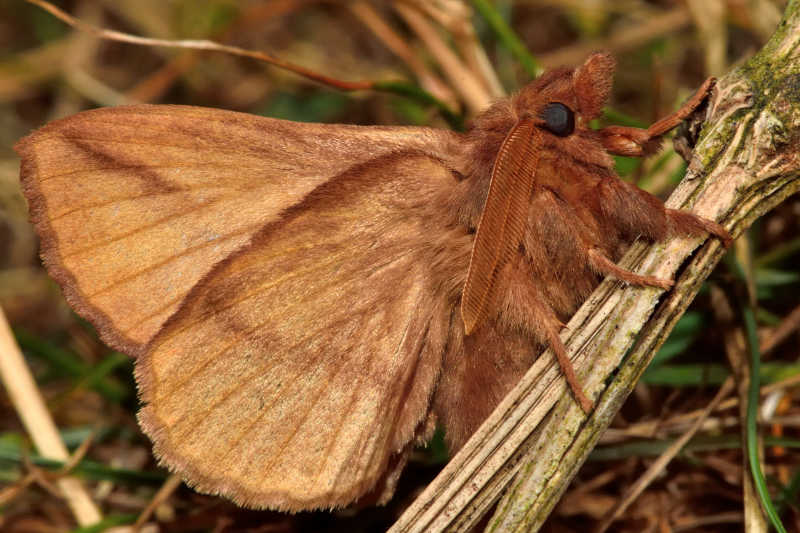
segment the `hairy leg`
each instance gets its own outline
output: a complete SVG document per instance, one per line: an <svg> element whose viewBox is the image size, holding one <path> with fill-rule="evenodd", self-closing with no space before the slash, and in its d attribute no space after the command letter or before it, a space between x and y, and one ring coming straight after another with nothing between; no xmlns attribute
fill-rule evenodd
<svg viewBox="0 0 800 533"><path fill-rule="evenodd" d="M666 209L666 213L670 222L671 228L671 233L675 235L701 235L705 233L718 237L727 249L732 243L732 237L728 231L716 222L699 216L686 211L671 209Z"/></svg>
<svg viewBox="0 0 800 533"><path fill-rule="evenodd" d="M660 139L662 135L677 126L690 115L703 101L713 85L714 79L709 77L688 101L675 112L659 120L646 129L618 126L610 126L600 130L603 145L610 152L618 155L631 156L643 156L654 152L660 144Z"/></svg>
<svg viewBox="0 0 800 533"><path fill-rule="evenodd" d="M651 276L640 275L622 268L616 264L597 248L590 248L588 252L589 262L592 268L597 272L604 275L610 275L620 280L633 285L650 286L668 290L674 285L674 281Z"/></svg>

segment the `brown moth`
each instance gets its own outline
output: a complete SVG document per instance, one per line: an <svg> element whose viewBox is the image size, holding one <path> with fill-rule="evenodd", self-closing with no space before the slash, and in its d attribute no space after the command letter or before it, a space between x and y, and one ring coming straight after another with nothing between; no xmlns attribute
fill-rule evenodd
<svg viewBox="0 0 800 533"><path fill-rule="evenodd" d="M708 81L682 109L645 130L623 127L587 129L608 98L615 64L608 54L593 54L580 68L552 70L477 117L468 133L413 127L367 127L295 123L225 111L179 106L131 106L88 111L47 125L19 142L21 177L33 221L41 236L43 260L74 308L96 325L105 343L136 357L136 375L143 407L138 417L160 460L200 491L225 495L245 506L295 510L344 506L366 495L384 501L390 496L411 449L429 438L436 423L443 424L450 447L458 450L546 346L552 347L584 408L592 406L577 384L558 334L562 326L605 274L635 284L669 288L673 282L624 271L614 263L636 237L658 242L672 235L712 234L729 243L729 234L715 222L664 207L660 200L617 177L610 153L641 156L697 107L710 87Z"/></svg>

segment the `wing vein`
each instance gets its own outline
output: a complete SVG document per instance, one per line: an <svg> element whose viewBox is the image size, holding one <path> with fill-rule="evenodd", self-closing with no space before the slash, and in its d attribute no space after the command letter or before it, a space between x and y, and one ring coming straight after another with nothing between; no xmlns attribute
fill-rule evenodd
<svg viewBox="0 0 800 533"><path fill-rule="evenodd" d="M60 135L58 138L71 141L93 143L104 145L113 144L129 145L143 147L174 148L195 151L201 151L208 148L211 143L197 143L182 145L159 143L149 141L144 142L140 139L133 139L129 140L86 137L78 136ZM242 153L240 149L228 150L223 149L218 142L213 144L214 154L219 154L232 155L237 157L241 157Z"/></svg>
<svg viewBox="0 0 800 533"><path fill-rule="evenodd" d="M170 256L163 260L152 264L147 267L120 279L115 280L110 284L88 295L87 299L91 300L99 295L109 291L140 276L145 273L152 271L168 264L173 261L203 248L223 242L240 235L245 234L249 231L260 226L262 224L253 224L245 226L241 229L234 232L230 232L217 239L206 241L195 246L190 247Z"/></svg>
<svg viewBox="0 0 800 533"><path fill-rule="evenodd" d="M257 289L248 293L243 297L237 298L235 302L224 306L222 309L215 309L214 312L205 314L190 323L185 327L178 330L172 333L173 337L195 326L200 322L213 317L223 311L228 309L237 304L259 295L270 288L296 276L312 272L317 269L324 268L328 264L318 264L299 273L292 272L277 280L260 285ZM179 389L183 387L191 380L208 364L215 359L240 343L244 341L245 337L254 331L262 327L273 319L269 316L263 321L259 322L254 326L246 330L232 342L221 348L221 350L212 354L199 366L183 376L183 379L173 386Z"/></svg>
<svg viewBox="0 0 800 533"><path fill-rule="evenodd" d="M185 296L185 294L181 294L164 303L154 310L144 315L137 317L137 321L124 329L120 328L120 332L125 335L141 326L146 321L155 317L182 300Z"/></svg>
<svg viewBox="0 0 800 533"><path fill-rule="evenodd" d="M239 195L229 195L200 204L197 204L188 209L174 213L120 234L105 240L93 243L90 245L74 250L67 254L62 255L62 259L66 259L123 240L140 232L156 228L168 222L213 206Z"/></svg>
<svg viewBox="0 0 800 533"><path fill-rule="evenodd" d="M109 167L86 168L42 176L38 179L39 183L47 182L60 177L65 177L88 173L104 173L122 170L145 169L187 169L210 168L234 168L238 170L260 170L264 167L243 167L237 160L234 164L233 159L230 164L209 161L191 165L185 163L175 164L144 164L128 165Z"/></svg>
<svg viewBox="0 0 800 533"><path fill-rule="evenodd" d="M339 261L339 256L331 254L331 260L327 262L321 262L311 267L304 270L295 270L277 279L261 284L250 291L230 300L225 304L220 305L212 311L199 314L194 320L190 321L184 326L171 333L174 336L196 326L199 322L228 309L248 299L257 295L273 286L292 278L309 273ZM280 253L287 256L291 253L296 251L315 247L315 244L311 244L282 250Z"/></svg>
<svg viewBox="0 0 800 533"><path fill-rule="evenodd" d="M372 433L372 428L364 428L361 432L357 441L353 443L352 449L358 449L362 451L367 442L366 437ZM406 323L405 327L394 353L395 359L400 353L401 349L407 338L411 323L411 318ZM386 428L382 437L385 441L389 435L389 432L396 426L396 422L399 417L401 409L395 409L394 418L394 423ZM375 454L381 447L379 446L373 446L368 458L361 463L366 464L371 464ZM382 397L380 406L376 411L380 413L384 412L384 407L389 399L396 400L387 394ZM336 475L337 479L345 465L341 465ZM419 357L414 361L416 367L419 362ZM337 436L340 431L341 430L337 430ZM353 412L351 408L348 412ZM330 447L328 453L327 458L330 451Z"/></svg>
<svg viewBox="0 0 800 533"><path fill-rule="evenodd" d="M50 218L51 223L59 220L74 213L111 206L117 203L149 198L167 197L171 194L213 190L215 189L224 190L223 188L213 186L201 187L194 186L190 187L162 192L144 193L136 195L113 198L109 200L92 204L86 204L70 209ZM256 188L250 188L241 192L250 192ZM235 196L233 195L228 195L225 199ZM210 204L205 204L199 207L206 206Z"/></svg>

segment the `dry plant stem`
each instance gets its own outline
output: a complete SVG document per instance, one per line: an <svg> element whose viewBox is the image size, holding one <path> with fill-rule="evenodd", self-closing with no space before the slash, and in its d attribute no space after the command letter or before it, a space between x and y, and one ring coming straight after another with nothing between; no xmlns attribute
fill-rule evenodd
<svg viewBox="0 0 800 533"><path fill-rule="evenodd" d="M0 103L12 102L28 97L31 93L33 87L48 82L61 74L61 63L76 36L71 35L39 46L17 54L12 57L4 57L0 62L0 70L2 74L0 78Z"/></svg>
<svg viewBox="0 0 800 533"><path fill-rule="evenodd" d="M86 454L92 442L92 438L90 437L83 442L70 458L57 472L49 472L33 465L27 455L23 456L23 464L28 473L25 477L19 480L13 485L6 488L0 491L0 506L6 505L29 487L30 485L37 484L43 489L50 493L55 498L61 498L61 491L51 483L51 480L55 480L68 475L71 470L77 466Z"/></svg>
<svg viewBox="0 0 800 533"><path fill-rule="evenodd" d="M686 427L703 414L704 409L699 409L694 411L683 413L666 420L650 420L630 425L623 430L608 430L599 441L599 444L612 444L633 437L651 438L680 431L682 427ZM800 374L761 387L760 396L763 397L776 391L781 391L800 384ZM715 408L714 412L719 412L734 408L739 404L739 398L733 397L719 403Z"/></svg>
<svg viewBox="0 0 800 533"><path fill-rule="evenodd" d="M727 531L737 531L742 522L742 514L734 511L732 512L724 512L701 517L692 517L684 519L680 519L676 520L676 526L672 531L678 532L702 530L700 528L708 528L709 526L734 524L738 527L732 527L712 529L710 530Z"/></svg>
<svg viewBox="0 0 800 533"><path fill-rule="evenodd" d="M483 47L480 43L475 34L473 25L464 26L470 31L463 31L454 34L456 45L466 60L469 65L471 70L483 80L484 85L489 91L491 98L500 98L506 96L506 92L500 81L496 72Z"/></svg>
<svg viewBox="0 0 800 533"><path fill-rule="evenodd" d="M702 414L687 431L661 454L626 492L618 504L609 512L595 531L599 533L605 532L628 508L655 479L660 476L667 466L697 432L701 428L704 421L726 396L733 390L734 384L733 380L729 378L724 383L710 403L703 409Z"/></svg>
<svg viewBox="0 0 800 533"><path fill-rule="evenodd" d="M758 33L762 41L766 41L770 36L773 29L781 19L781 13L779 8L770 0L748 0L750 12L750 16L748 21Z"/></svg>
<svg viewBox="0 0 800 533"><path fill-rule="evenodd" d="M495 71L475 33L475 29L472 23L473 10L466 0L404 0L412 3L422 10L448 31L452 35L455 45L473 73L480 78L492 97L496 98L503 97L506 93L499 80Z"/></svg>
<svg viewBox="0 0 800 533"><path fill-rule="evenodd" d="M765 355L800 329L800 306L798 306L761 342L761 354Z"/></svg>
<svg viewBox="0 0 800 533"><path fill-rule="evenodd" d="M687 5L692 15L695 24L699 31L705 57L705 72L709 75L716 76L724 72L726 65L726 55L728 39L727 33L726 6L722 0L687 0Z"/></svg>
<svg viewBox="0 0 800 533"><path fill-rule="evenodd" d="M593 51L601 49L616 53L636 48L660 36L674 33L691 24L691 16L686 8L680 7L650 18L645 22L623 30L616 31L610 38L579 43L571 46L565 47L551 53L536 56L540 63L547 68L578 63L583 58Z"/></svg>
<svg viewBox="0 0 800 533"><path fill-rule="evenodd" d="M198 59L197 54L189 51L185 51L170 59L166 63L143 79L138 81L134 86L125 91L125 97L131 101L145 103L154 102L161 98L172 86L178 78L178 77L187 72L195 65Z"/></svg>
<svg viewBox="0 0 800 533"><path fill-rule="evenodd" d="M175 40L147 38L132 35L116 31L98 28L75 18L44 0L25 0L30 3L35 4L71 26L82 31L93 34L101 38L140 45L224 52L236 56L251 58L271 64L275 66L295 73L310 80L346 91L372 89L374 84L370 81L347 81L331 78L263 52L254 51L232 46L220 44L209 40Z"/></svg>
<svg viewBox="0 0 800 533"><path fill-rule="evenodd" d="M736 327L736 320L732 304L726 294L721 289L715 288L711 292L712 303L717 321L725 327L724 340L726 354L735 377L739 402L739 414L742 442L746 442L746 424L750 368L747 353L747 346L744 333L741 327ZM768 532L767 518L762 510L748 463L747 454L742 454L744 525L747 533Z"/></svg>
<svg viewBox="0 0 800 533"><path fill-rule="evenodd" d="M62 74L67 83L59 92L58 98L50 114L50 119L60 118L80 111L85 104L76 94L93 102L104 106L130 104L135 103L99 80L91 76L87 68L92 64L99 48L100 40L95 35L78 32L66 55L66 61L62 61ZM78 17L100 27L103 22L103 12L100 4L90 3L80 3L78 7Z"/></svg>
<svg viewBox="0 0 800 533"><path fill-rule="evenodd" d="M34 480L34 483L47 492L54 498L59 499L61 494L58 488L50 482L48 478L41 469L33 465L29 457L23 457L23 466L29 471Z"/></svg>
<svg viewBox="0 0 800 533"><path fill-rule="evenodd" d="M160 2L149 0L92 0L92 2L101 6L107 14L120 21L134 34L156 36L167 39L176 38L176 30L173 17L174 6L166 2ZM161 50L155 50L154 53L161 53ZM58 4L65 5L64 1Z"/></svg>
<svg viewBox="0 0 800 533"><path fill-rule="evenodd" d="M21 493L34 483L36 480L35 474L29 472L25 477L19 480L12 485L10 485L0 490L0 505L5 506L7 505L12 501Z"/></svg>
<svg viewBox="0 0 800 533"><path fill-rule="evenodd" d="M9 397L40 455L44 457L66 462L70 459L68 452L48 411L44 401L25 362L22 354L14 339L4 314L0 311L0 375ZM61 477L56 482L80 526L86 526L100 521L102 515L78 479L67 477Z"/></svg>
<svg viewBox="0 0 800 533"><path fill-rule="evenodd" d="M416 9L402 1L397 1L392 4L395 10L420 38L432 55L437 61L450 81L452 87L460 93L470 111L474 114L487 108L491 102L491 98L488 92L472 72L465 66L463 62L442 38L437 29L425 16Z"/></svg>
<svg viewBox="0 0 800 533"><path fill-rule="evenodd" d="M185 50L178 54L164 58L165 64L138 82L132 87L126 90L125 95L130 101L144 103L157 101L164 95L180 76L191 70L198 61L199 55L190 50ZM244 7L236 21L215 38L219 40L225 41L248 28L261 27L265 22L277 17L284 16L310 4L316 3L323 0L284 0L271 2L266 4L262 3ZM154 31L154 28L144 28L146 33ZM110 5L106 2L106 7L113 8L114 4Z"/></svg>
<svg viewBox="0 0 800 533"><path fill-rule="evenodd" d="M659 278L673 278L679 267L683 269L674 289L664 297L654 313L662 293L659 289L626 287L615 281L606 279L570 321L562 337L588 395L596 397L596 408L587 420L571 396L562 397L566 388L550 353L543 354L492 415L391 529L395 532L428 531L467 531L495 502L517 471L521 472L490 522L489 531L532 531L539 528L671 330L725 251L712 239L698 250L699 239L678 238L656 245L634 244L619 266ZM760 54L719 80L707 110L706 123L684 179L666 205L672 208L691 208L694 213L719 221L736 236L788 196L800 190L800 157L796 151L800 138L800 94L794 88L800 75L800 0L791 1L784 22ZM608 384L606 379L616 372L615 378Z"/></svg>
<svg viewBox="0 0 800 533"><path fill-rule="evenodd" d="M393 28L387 24L374 7L366 1L359 0L346 5L352 12L366 27L370 29L377 38L399 58L403 61L417 78L421 86L436 97L451 107L456 108L458 104L452 91L436 74L432 72Z"/></svg>
<svg viewBox="0 0 800 533"><path fill-rule="evenodd" d="M153 497L137 519L134 525L134 530L138 530L148 521L159 505L165 502L181 484L182 480L180 476L176 474L171 474Z"/></svg>

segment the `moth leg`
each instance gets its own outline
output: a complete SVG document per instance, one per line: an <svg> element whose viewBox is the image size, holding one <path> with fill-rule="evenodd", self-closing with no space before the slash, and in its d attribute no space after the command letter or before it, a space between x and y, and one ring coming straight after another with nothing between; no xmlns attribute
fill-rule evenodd
<svg viewBox="0 0 800 533"><path fill-rule="evenodd" d="M677 111L657 121L650 126L646 131L652 136L660 136L677 126L692 114L707 96L716 79L709 76L693 95L690 99L685 102Z"/></svg>
<svg viewBox="0 0 800 533"><path fill-rule="evenodd" d="M542 325L542 329L546 336L549 346L555 355L565 379L571 390L574 397L586 414L591 412L594 404L585 394L581 384L576 375L571 361L567 354L566 348L559 335L560 326L560 322L551 311L548 315L551 315L554 320L545 320Z"/></svg>
<svg viewBox="0 0 800 533"><path fill-rule="evenodd" d="M665 211L669 219L671 227L671 233L679 235L701 235L705 233L718 237L727 249L732 243L732 237L728 231L719 224L711 220L701 217L690 212L667 208Z"/></svg>
<svg viewBox="0 0 800 533"><path fill-rule="evenodd" d="M677 111L659 120L646 129L620 126L608 126L599 131L604 147L610 152L618 155L638 157L652 153L659 147L662 135L677 126L690 115L704 100L714 82L714 78L708 78L688 101L684 103Z"/></svg>
<svg viewBox="0 0 800 533"><path fill-rule="evenodd" d="M616 278L627 283L634 285L659 287L664 290L668 290L674 285L674 281L669 279L664 279L652 276L640 275L620 267L613 262L602 252L596 248L592 248L588 249L589 264L597 273L614 276Z"/></svg>
<svg viewBox="0 0 800 533"><path fill-rule="evenodd" d="M583 391L583 387L575 374L575 367L572 366L572 362L567 354L567 348L559 337L557 328L545 327L547 335L547 342L555 355L558 363L570 389L583 410L587 415L593 411L594 403L586 395Z"/></svg>

